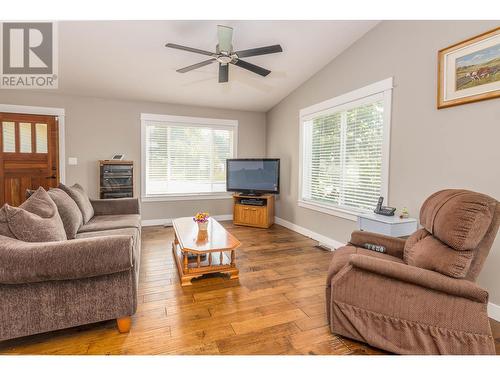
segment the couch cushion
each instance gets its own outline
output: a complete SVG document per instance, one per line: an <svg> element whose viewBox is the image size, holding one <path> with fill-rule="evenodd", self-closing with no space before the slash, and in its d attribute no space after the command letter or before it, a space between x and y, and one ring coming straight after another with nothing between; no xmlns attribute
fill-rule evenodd
<svg viewBox="0 0 500 375"><path fill-rule="evenodd" d="M87 194L81 185L75 184L70 187L63 184L59 184L59 188L66 192L75 202L79 208L82 214L83 220L83 224L87 223L94 215L94 211L89 198Z"/></svg>
<svg viewBox="0 0 500 375"><path fill-rule="evenodd" d="M329 285L332 277L340 271L345 265L349 263L350 256L354 254L358 254L370 256L399 263L404 263L402 259L393 256L362 248L350 245L349 245L338 248L334 251L333 255L328 271L327 285Z"/></svg>
<svg viewBox="0 0 500 375"><path fill-rule="evenodd" d="M433 193L423 204L420 211L420 221L423 227L435 237L456 250L471 250L476 248L485 235L492 221L496 205L496 201L492 198L486 195L466 190L448 189Z"/></svg>
<svg viewBox="0 0 500 375"><path fill-rule="evenodd" d="M82 232L77 234L76 239L85 238L104 237L116 235L128 235L133 237L133 242L134 246L133 255L134 256L133 263L137 268L140 255L140 233L139 229L135 228L123 228L119 229L106 230L93 232Z"/></svg>
<svg viewBox="0 0 500 375"><path fill-rule="evenodd" d="M39 242L62 241L67 239L63 224L58 212L57 207L46 191L41 187L18 207L12 207L6 204L0 210L0 234L26 242Z"/></svg>
<svg viewBox="0 0 500 375"><path fill-rule="evenodd" d="M129 214L125 215L98 215L93 217L89 222L85 224L80 228L79 233L101 231L124 228L136 228L141 229L141 224L140 215L136 214Z"/></svg>
<svg viewBox="0 0 500 375"><path fill-rule="evenodd" d="M427 230L422 228L410 236L405 244L404 255L404 261L409 265L426 269L438 272L442 274L456 278L464 278L469 270L473 255L473 250L462 250L464 251L455 250L431 235Z"/></svg>
<svg viewBox="0 0 500 375"><path fill-rule="evenodd" d="M78 230L83 223L83 219L82 214L79 208L74 200L64 191L58 188L54 188L49 190L48 194L55 203L64 226L66 233L68 239L74 239Z"/></svg>

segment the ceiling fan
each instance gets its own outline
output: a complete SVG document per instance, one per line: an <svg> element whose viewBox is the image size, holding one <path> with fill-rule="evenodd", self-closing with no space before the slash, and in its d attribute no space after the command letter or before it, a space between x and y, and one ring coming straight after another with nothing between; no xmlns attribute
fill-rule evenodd
<svg viewBox="0 0 500 375"><path fill-rule="evenodd" d="M185 73L190 71L210 64L215 62L219 62L219 75L218 79L219 83L228 82L229 64L235 65L265 77L271 72L271 71L245 61L240 58L282 52L281 45L274 45L263 47L237 51L233 51L232 41L233 29L230 27L218 25L218 42L215 53L207 51L189 47L171 43L166 44L166 47L179 49L212 57L210 59L176 70L180 73Z"/></svg>

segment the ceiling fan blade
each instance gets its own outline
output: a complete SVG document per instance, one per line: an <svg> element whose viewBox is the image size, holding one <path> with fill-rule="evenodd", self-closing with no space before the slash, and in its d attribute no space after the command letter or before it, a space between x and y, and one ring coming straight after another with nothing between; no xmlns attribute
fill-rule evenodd
<svg viewBox="0 0 500 375"><path fill-rule="evenodd" d="M164 46L166 47L183 50L186 51L201 54L205 55L212 56L215 54L211 52L198 49L180 45L171 43L168 43Z"/></svg>
<svg viewBox="0 0 500 375"><path fill-rule="evenodd" d="M242 60L238 60L234 62L234 64L242 68L253 72L262 76L267 76L267 75L272 72L268 70L253 64L247 62Z"/></svg>
<svg viewBox="0 0 500 375"><path fill-rule="evenodd" d="M223 64L219 63L219 83L223 83L228 82L228 76L229 64Z"/></svg>
<svg viewBox="0 0 500 375"><path fill-rule="evenodd" d="M238 58L254 56L261 55L276 53L281 52L283 51L281 46L279 45L272 45L270 46L262 47L244 50L235 52L235 53L238 57Z"/></svg>
<svg viewBox="0 0 500 375"><path fill-rule="evenodd" d="M206 60L189 66L176 70L177 72L181 73L185 73L198 68L208 65L214 62L215 60L215 58L211 58L213 59Z"/></svg>
<svg viewBox="0 0 500 375"><path fill-rule="evenodd" d="M230 27L225 26L221 25L218 25L218 43L219 51L230 52L232 51L232 39L233 29Z"/></svg>

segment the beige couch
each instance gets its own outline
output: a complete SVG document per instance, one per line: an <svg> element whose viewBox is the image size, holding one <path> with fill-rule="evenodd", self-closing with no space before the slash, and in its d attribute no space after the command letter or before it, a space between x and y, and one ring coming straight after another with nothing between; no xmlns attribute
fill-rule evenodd
<svg viewBox="0 0 500 375"><path fill-rule="evenodd" d="M139 204L136 198L92 200L93 216L88 222L80 226L75 239L51 242L24 242L14 238L0 236L0 340L4 340L96 322L117 319L119 331L126 332L130 327L130 316L135 313L137 305L137 292L141 244L141 230Z"/></svg>
<svg viewBox="0 0 500 375"><path fill-rule="evenodd" d="M367 343L375 347L399 354L495 354L495 347L487 314L488 292L475 283L500 226L500 204L494 199L485 195L464 190L443 190L432 195L423 204L420 214L421 228L406 240L365 232L353 232L349 245L335 250L329 269L326 288L327 314L331 332ZM384 246L387 252L379 253L366 249L371 244Z"/></svg>

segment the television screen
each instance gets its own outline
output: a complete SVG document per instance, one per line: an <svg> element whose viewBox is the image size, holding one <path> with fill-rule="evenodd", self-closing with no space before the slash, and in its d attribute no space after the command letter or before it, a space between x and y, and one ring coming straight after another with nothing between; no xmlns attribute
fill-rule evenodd
<svg viewBox="0 0 500 375"><path fill-rule="evenodd" d="M226 181L227 191L232 191L246 193L279 193L279 159L228 159L226 171L227 175Z"/></svg>

